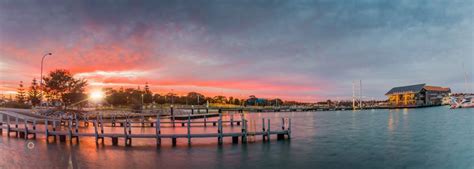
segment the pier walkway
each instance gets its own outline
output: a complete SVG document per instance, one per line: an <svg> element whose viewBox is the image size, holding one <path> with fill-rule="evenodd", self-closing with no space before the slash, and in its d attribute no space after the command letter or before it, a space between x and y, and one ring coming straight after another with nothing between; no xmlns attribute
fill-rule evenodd
<svg viewBox="0 0 474 169"><path fill-rule="evenodd" d="M291 118L281 118L281 130L270 130L270 119L262 119L262 131L248 131L248 120L245 119L242 113L240 120L234 120L233 113L230 120L223 121L222 117L222 113L217 114L218 120L209 121L205 115L204 120L198 121L192 121L192 115L187 115L187 120L171 121L165 121L161 122L159 113L156 116L156 120L152 121L145 121L143 117L137 122L132 119L127 118L123 120L109 119L107 121L103 120L102 116L98 116L93 120L87 119L80 120L76 117L66 120L29 118L25 116L12 115L11 113L0 111L0 135L5 129L8 136L14 135L16 137L27 139L36 139L37 135L44 135L47 141L50 137L59 138L60 142L71 141L86 137L95 138L96 143L103 142L107 138L111 139L113 145L118 145L119 139L123 139L126 146L131 146L133 139L139 138L152 139L156 141L156 145L160 146L163 139L171 139L172 145L175 146L178 138L185 139L191 144L192 139L205 138L217 138L219 144L223 144L223 137L232 137L232 143L237 144L240 138L241 143L246 144L249 136L262 136L263 141L269 141L272 135L276 135L278 141L280 140L291 137ZM171 124L174 128L176 123L180 123L182 127L187 127L187 133L170 133L165 134L161 132L162 124L166 123ZM218 128L215 133L191 133L191 127L198 127L191 124L203 124L205 128L208 123L211 123ZM140 123L142 127L155 127L154 133L132 133L131 127L136 123ZM104 124L110 123L112 127L119 127L115 125L120 123L120 127L123 128L123 132L107 133L104 132ZM224 132L223 127L224 122L232 126L235 124L241 127L241 132ZM83 127L89 127L89 122L94 128L94 132L79 132L79 126L82 122ZM37 128L40 122L43 123L41 129ZM66 126L61 129L61 125Z"/></svg>

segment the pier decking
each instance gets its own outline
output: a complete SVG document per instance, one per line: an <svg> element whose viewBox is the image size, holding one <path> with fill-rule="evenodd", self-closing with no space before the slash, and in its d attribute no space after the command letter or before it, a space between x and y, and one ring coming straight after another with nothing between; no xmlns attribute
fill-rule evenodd
<svg viewBox="0 0 474 169"><path fill-rule="evenodd" d="M131 119L127 118L123 120L116 120L115 118L104 120L101 116L97 116L95 120L91 120L87 118L80 120L76 117L65 120L53 119L30 119L26 117L19 117L0 111L0 134L3 134L3 130L6 130L7 135L11 136L13 132L16 137L27 139L35 139L38 134L44 135L47 141L50 137L59 138L60 142L77 140L87 137L95 138L96 143L103 142L105 138L110 138L113 145L118 145L119 139L123 139L126 146L132 146L132 140L137 138L152 139L156 141L156 145L160 146L163 139L171 139L172 145L175 146L178 138L183 139L187 139L189 145L193 139L204 138L217 138L219 144L223 144L223 137L231 137L234 144L238 143L240 139L243 144L247 143L248 136L262 136L263 140L270 140L272 135L276 135L278 140L284 139L286 134L288 140L291 136L291 119L287 118L281 118L281 130L270 130L270 119L267 119L267 127L265 124L265 119L262 119L262 131L248 131L248 122L241 113L241 120L234 120L234 116L233 112L230 120L222 120L222 113L217 114L219 120L208 120L206 115L203 116L204 119L199 121L191 121L192 115L187 115L187 120L180 120L176 121L174 118L170 121L161 121L160 117L157 113L155 121L146 121L143 117L140 119ZM170 124L174 127L181 125L181 127L187 127L187 133L170 133L165 134L161 132L162 124ZM209 124L217 125L217 132L213 133L191 133L191 127L206 127ZM142 127L154 127L154 133L132 133L132 126L137 127L137 123ZM232 126L236 125L241 127L241 132L224 132L223 127L224 123ZM123 132L107 133L104 132L104 124L111 124L106 127L119 127L123 128ZM79 132L79 126L82 122L83 127L89 127L90 122L94 128L94 132ZM37 129L38 123L43 123L45 129ZM203 126L194 126L191 124L203 124ZM61 131L61 125L65 126ZM120 123L120 126L115 125Z"/></svg>

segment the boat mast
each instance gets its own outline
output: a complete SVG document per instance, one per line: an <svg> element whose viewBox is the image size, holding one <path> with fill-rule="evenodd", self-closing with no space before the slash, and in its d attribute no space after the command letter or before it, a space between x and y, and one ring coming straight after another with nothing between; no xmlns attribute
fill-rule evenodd
<svg viewBox="0 0 474 169"><path fill-rule="evenodd" d="M355 104L355 83L353 80L352 85L352 105L354 111L356 109Z"/></svg>
<svg viewBox="0 0 474 169"><path fill-rule="evenodd" d="M359 87L359 108L362 109L362 80L360 80Z"/></svg>

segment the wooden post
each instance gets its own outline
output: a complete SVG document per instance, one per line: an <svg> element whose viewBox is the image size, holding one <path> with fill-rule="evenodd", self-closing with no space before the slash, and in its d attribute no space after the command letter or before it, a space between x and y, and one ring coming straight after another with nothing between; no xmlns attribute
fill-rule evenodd
<svg viewBox="0 0 474 169"><path fill-rule="evenodd" d="M10 136L10 127L11 129L10 122L10 116L9 115L5 115L7 116L7 135Z"/></svg>
<svg viewBox="0 0 474 169"><path fill-rule="evenodd" d="M285 118L282 118L282 130L285 130Z"/></svg>
<svg viewBox="0 0 474 169"><path fill-rule="evenodd" d="M283 133L281 134L277 134L277 140L283 140L284 138L284 134ZM285 128L285 118L282 118L282 129L284 132Z"/></svg>
<svg viewBox="0 0 474 169"><path fill-rule="evenodd" d="M271 135L270 130L271 132L270 127L270 118L268 118L268 122L266 123L268 123L267 134L267 140L270 141Z"/></svg>
<svg viewBox="0 0 474 169"><path fill-rule="evenodd" d="M34 119L33 122L33 129L34 131L33 138L36 139L36 131L37 133L36 128L36 119Z"/></svg>
<svg viewBox="0 0 474 169"><path fill-rule="evenodd" d="M67 127L68 131L68 135L71 142L72 140L72 120L70 116L67 122L68 122L68 129Z"/></svg>
<svg viewBox="0 0 474 169"><path fill-rule="evenodd" d="M234 124L234 113L232 112L231 115L230 124L233 128Z"/></svg>
<svg viewBox="0 0 474 169"><path fill-rule="evenodd" d="M53 120L53 128L52 128L55 133L56 130L56 120Z"/></svg>
<svg viewBox="0 0 474 169"><path fill-rule="evenodd" d="M156 126L156 138L157 146L161 145L161 135L160 124L160 120L159 115L157 115Z"/></svg>
<svg viewBox="0 0 474 169"><path fill-rule="evenodd" d="M222 133L222 115L223 114L219 113L218 127L218 143L220 146L223 142ZM222 110L220 109L219 109L219 112Z"/></svg>
<svg viewBox="0 0 474 169"><path fill-rule="evenodd" d="M238 136L232 136L232 143L234 144L238 144Z"/></svg>
<svg viewBox="0 0 474 169"><path fill-rule="evenodd" d="M28 124L27 126L28 121L26 119L22 120L24 121L24 131L25 129L24 134L24 138L25 140L28 139Z"/></svg>
<svg viewBox="0 0 474 169"><path fill-rule="evenodd" d="M76 116L75 120L75 124L76 122L75 127L75 132L77 135L78 131L79 122Z"/></svg>
<svg viewBox="0 0 474 169"><path fill-rule="evenodd" d="M207 114L205 114L204 117L204 127L207 127Z"/></svg>
<svg viewBox="0 0 474 169"><path fill-rule="evenodd" d="M103 141L104 128L103 125L104 125L103 122L103 117L101 114L100 119L100 125L101 129L102 141Z"/></svg>
<svg viewBox="0 0 474 169"><path fill-rule="evenodd" d="M190 127L191 129L190 125L191 123L190 122L191 118L189 114L188 115L187 130L188 144L191 144L191 132Z"/></svg>
<svg viewBox="0 0 474 169"><path fill-rule="evenodd" d="M125 125L123 125L124 129L123 127L124 131L125 141L125 145L127 145L128 138L127 125L128 118L126 118L125 121Z"/></svg>
<svg viewBox="0 0 474 169"><path fill-rule="evenodd" d="M176 137L172 137L172 146L176 146L177 142L177 138Z"/></svg>
<svg viewBox="0 0 474 169"><path fill-rule="evenodd" d="M242 123L243 130L242 143L245 144L247 143L247 126L248 128L247 124L247 120L246 122L245 118L243 118Z"/></svg>
<svg viewBox="0 0 474 169"><path fill-rule="evenodd" d="M94 131L96 144L98 144L98 128L97 130L98 126L97 128L98 123L97 120L94 120Z"/></svg>
<svg viewBox="0 0 474 169"><path fill-rule="evenodd" d="M48 140L49 134L48 123L48 119L45 119L45 132L46 140Z"/></svg>
<svg viewBox="0 0 474 169"><path fill-rule="evenodd" d="M65 142L66 140L66 135L59 135L60 142Z"/></svg>
<svg viewBox="0 0 474 169"><path fill-rule="evenodd" d="M15 134L16 132L15 137L18 137L19 132L18 131L18 118L16 114L15 116L15 127L16 129Z"/></svg>
<svg viewBox="0 0 474 169"><path fill-rule="evenodd" d="M292 138L291 137L291 118L289 118L288 121L288 130L287 128L288 132L288 139Z"/></svg>
<svg viewBox="0 0 474 169"><path fill-rule="evenodd" d="M3 133L3 116L5 115L1 114L0 115L0 135L4 134Z"/></svg>
<svg viewBox="0 0 474 169"><path fill-rule="evenodd" d="M131 131L132 133L130 121L127 121L128 124L129 122L128 129L128 136L129 134L128 141L128 146L131 146L132 144L132 142Z"/></svg>
<svg viewBox="0 0 474 169"><path fill-rule="evenodd" d="M112 144L113 146L117 146L118 144L118 137L112 137Z"/></svg>
<svg viewBox="0 0 474 169"><path fill-rule="evenodd" d="M115 127L116 125L116 118L115 113L112 117L112 127Z"/></svg>
<svg viewBox="0 0 474 169"><path fill-rule="evenodd" d="M175 121L174 112L174 108L172 106L170 109L172 118L171 116L172 123L172 126L175 127Z"/></svg>
<svg viewBox="0 0 474 169"><path fill-rule="evenodd" d="M86 115L84 121L84 126L87 127L89 126L89 120L88 115Z"/></svg>
<svg viewBox="0 0 474 169"><path fill-rule="evenodd" d="M53 119L52 127L52 131L55 133L52 135L54 139L55 142L56 140L56 139L58 136L57 132L56 134L56 129L57 123L56 125L56 120Z"/></svg>
<svg viewBox="0 0 474 169"><path fill-rule="evenodd" d="M263 132L262 136L262 140L265 141L266 140L265 125L265 120L266 119L262 118L262 132Z"/></svg>

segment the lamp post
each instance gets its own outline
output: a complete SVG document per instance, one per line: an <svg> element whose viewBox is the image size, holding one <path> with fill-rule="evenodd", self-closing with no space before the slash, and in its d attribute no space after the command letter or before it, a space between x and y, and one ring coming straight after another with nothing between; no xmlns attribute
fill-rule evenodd
<svg viewBox="0 0 474 169"><path fill-rule="evenodd" d="M141 101L142 109L144 109L144 94L141 94Z"/></svg>
<svg viewBox="0 0 474 169"><path fill-rule="evenodd" d="M175 104L174 103L174 92L173 94L174 90L175 89L171 89L172 93L171 91L171 105Z"/></svg>
<svg viewBox="0 0 474 169"><path fill-rule="evenodd" d="M40 81L41 94L40 105L41 105L43 93L43 86L42 88L43 82L42 84L43 78L43 66L44 58L49 55L52 55L52 53L47 53L43 55L41 62L41 66Z"/></svg>

